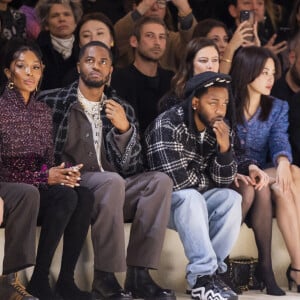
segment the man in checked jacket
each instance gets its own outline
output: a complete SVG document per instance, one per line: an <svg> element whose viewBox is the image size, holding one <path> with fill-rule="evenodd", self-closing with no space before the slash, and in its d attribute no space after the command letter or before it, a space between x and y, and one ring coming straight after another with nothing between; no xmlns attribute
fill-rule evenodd
<svg viewBox="0 0 300 300"><path fill-rule="evenodd" d="M53 109L53 116L55 135L55 148L57 161L73 165L84 164L81 173L81 185L90 188L95 194L95 205L92 217L92 239L94 251L94 278L92 288L96 299L132 300L134 298L169 300L177 299L172 291L160 287L151 279L148 269L157 269L159 261L170 211L170 201L172 189L172 182L168 176L159 172L142 172L141 145L139 139L138 127L133 108L113 94L109 96L108 89L104 92L104 88L110 77L112 70L112 54L109 48L102 43L93 41L81 47L78 65L79 81L74 82L71 86L53 91L43 92L39 97ZM132 223L126 259L125 254L124 221ZM127 264L127 271L124 290L119 284L114 273L126 271Z"/></svg>
<svg viewBox="0 0 300 300"><path fill-rule="evenodd" d="M234 300L239 298L216 274L227 271L224 259L229 253L238 236L241 222L241 195L227 187L233 182L237 172L237 163L234 157L230 124L230 117L226 120L226 112L230 115L234 110L230 111L231 104L229 83L231 79L228 75L210 72L206 72L195 76L187 82L185 92L186 98L183 102L160 115L156 119L145 132L145 139L148 163L151 170L158 170L164 172L173 179L173 190L171 204L171 214L169 222L169 227L178 231L189 262L187 268L187 280L192 292L192 298L201 300L214 299L227 299Z"/></svg>

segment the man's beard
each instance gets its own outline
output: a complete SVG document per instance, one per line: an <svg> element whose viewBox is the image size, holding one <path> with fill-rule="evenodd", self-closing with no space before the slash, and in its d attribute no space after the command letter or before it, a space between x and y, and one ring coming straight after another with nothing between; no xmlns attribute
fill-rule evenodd
<svg viewBox="0 0 300 300"><path fill-rule="evenodd" d="M99 88L106 84L109 80L110 79L110 75L108 75L101 80L97 81L89 79L87 76L82 73L80 73L80 77L84 83L87 87L95 88Z"/></svg>
<svg viewBox="0 0 300 300"><path fill-rule="evenodd" d="M139 50L137 50L140 57L144 60L148 62L153 62L157 63L158 62L162 55L162 53L160 56L156 58L157 57L152 57Z"/></svg>
<svg viewBox="0 0 300 300"><path fill-rule="evenodd" d="M293 65L290 70L290 74L293 81L296 85L300 87L300 75L295 65Z"/></svg>
<svg viewBox="0 0 300 300"><path fill-rule="evenodd" d="M198 117L203 124L204 124L206 128L211 128L212 126L211 122L210 122L206 116L202 113L201 112L197 112Z"/></svg>

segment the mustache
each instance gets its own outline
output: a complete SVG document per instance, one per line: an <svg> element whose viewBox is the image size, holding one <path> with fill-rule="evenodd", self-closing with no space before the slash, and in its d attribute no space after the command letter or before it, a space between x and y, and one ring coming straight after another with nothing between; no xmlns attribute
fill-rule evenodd
<svg viewBox="0 0 300 300"><path fill-rule="evenodd" d="M161 51L162 50L160 46L156 46L150 49L156 51L158 50Z"/></svg>

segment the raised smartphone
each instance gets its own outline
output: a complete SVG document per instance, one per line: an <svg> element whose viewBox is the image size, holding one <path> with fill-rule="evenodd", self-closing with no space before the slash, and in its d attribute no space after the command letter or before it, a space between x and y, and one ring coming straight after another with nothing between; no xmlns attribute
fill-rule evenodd
<svg viewBox="0 0 300 300"><path fill-rule="evenodd" d="M252 28L249 30L249 34L252 34L246 39L252 42L254 40L253 27L253 26L255 22L255 14L253 10L241 10L240 13L240 22L248 21L249 25Z"/></svg>
<svg viewBox="0 0 300 300"><path fill-rule="evenodd" d="M255 21L255 15L253 10L241 10L240 13L240 21L241 23L245 21L248 21L249 22L251 26L253 26Z"/></svg>

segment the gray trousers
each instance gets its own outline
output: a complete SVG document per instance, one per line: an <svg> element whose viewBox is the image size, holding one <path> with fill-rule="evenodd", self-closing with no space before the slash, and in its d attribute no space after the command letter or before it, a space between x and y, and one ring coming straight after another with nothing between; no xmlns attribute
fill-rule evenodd
<svg viewBox="0 0 300 300"><path fill-rule="evenodd" d="M94 192L95 202L92 218L92 239L94 251L94 269L109 272L122 272L126 270L126 265L143 267L156 269L158 267L166 229L168 223L170 211L170 204L172 189L172 180L166 175L159 172L149 172L143 173L124 179L116 173L110 172L88 172L81 175L82 180L81 185L89 187ZM132 223L126 258L125 254L124 221Z"/></svg>
<svg viewBox="0 0 300 300"><path fill-rule="evenodd" d="M3 274L13 273L30 266L34 265L35 261L35 244L37 219L39 208L39 193L38 189L31 185L20 183L8 183L0 182L0 195L4 201L4 218L3 225L5 228L5 244L3 266Z"/></svg>

